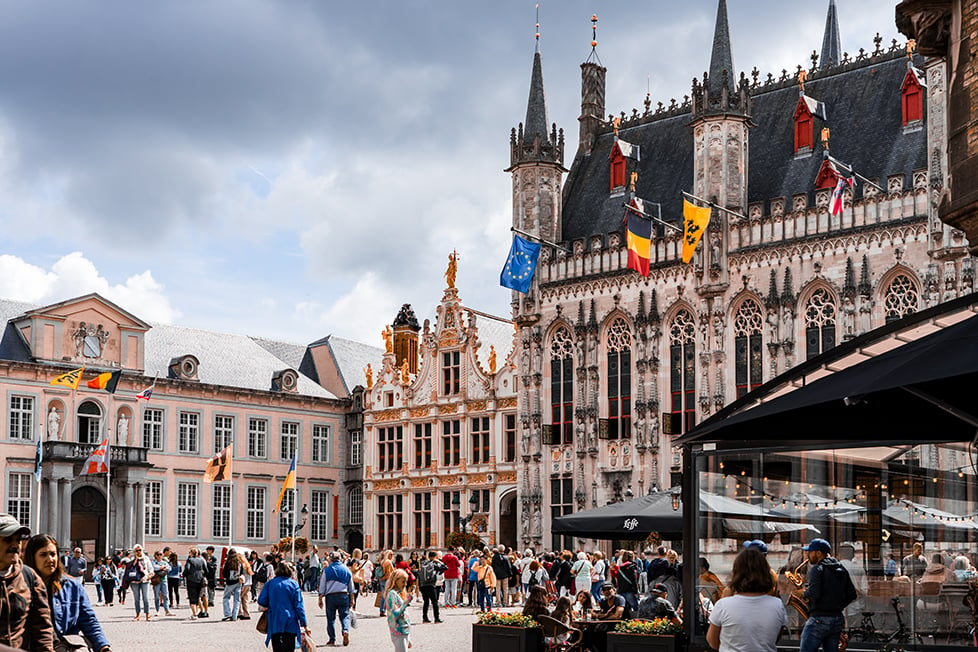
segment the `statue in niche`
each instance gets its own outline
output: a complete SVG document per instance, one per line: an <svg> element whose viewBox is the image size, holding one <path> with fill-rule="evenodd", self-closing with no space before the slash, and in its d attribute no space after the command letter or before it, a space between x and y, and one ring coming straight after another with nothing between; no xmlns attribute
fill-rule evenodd
<svg viewBox="0 0 978 652"><path fill-rule="evenodd" d="M60 414L55 407L51 407L48 414L47 425L47 436L49 441L56 441L60 440L60 428L61 418Z"/></svg>
<svg viewBox="0 0 978 652"><path fill-rule="evenodd" d="M405 357L400 368L401 380L402 384L408 385L410 382L409 362Z"/></svg>
<svg viewBox="0 0 978 652"><path fill-rule="evenodd" d="M724 335L724 324L723 315L719 313L715 313L713 319L714 345L714 351L723 351Z"/></svg>
<svg viewBox="0 0 978 652"><path fill-rule="evenodd" d="M853 297L844 294L842 301L842 307L844 336L848 338L855 336L855 316L856 308Z"/></svg>
<svg viewBox="0 0 978 652"><path fill-rule="evenodd" d="M780 321L776 307L769 307L767 311L766 323L767 325L767 342L772 343L779 342L779 329Z"/></svg>
<svg viewBox="0 0 978 652"><path fill-rule="evenodd" d="M522 506L521 528L522 538L526 541L530 535L529 531L530 523L530 508L528 503L524 502Z"/></svg>
<svg viewBox="0 0 978 652"><path fill-rule="evenodd" d="M783 337L785 342L794 342L794 316L790 307L785 306L782 309Z"/></svg>
<svg viewBox="0 0 978 652"><path fill-rule="evenodd" d="M533 522L533 528L532 532L534 537L542 537L542 520L541 509L539 504L536 505L534 505Z"/></svg>
<svg viewBox="0 0 978 652"><path fill-rule="evenodd" d="M128 436L129 438L129 420L126 413L122 412L119 416L117 424L117 432L116 441L117 445L129 445Z"/></svg>
<svg viewBox="0 0 978 652"><path fill-rule="evenodd" d="M528 431L525 430L521 439L522 453L523 456L529 456L530 434Z"/></svg>

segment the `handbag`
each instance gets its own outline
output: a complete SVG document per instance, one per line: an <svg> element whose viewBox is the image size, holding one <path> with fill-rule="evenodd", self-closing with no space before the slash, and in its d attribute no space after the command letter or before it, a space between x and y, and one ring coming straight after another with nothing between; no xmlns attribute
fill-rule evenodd
<svg viewBox="0 0 978 652"><path fill-rule="evenodd" d="M141 582L144 576L144 572L141 566L142 565L134 561L127 567L124 578L127 583Z"/></svg>
<svg viewBox="0 0 978 652"><path fill-rule="evenodd" d="M268 611L263 611L260 615L256 624L256 630L263 634L267 634L268 622Z"/></svg>
<svg viewBox="0 0 978 652"><path fill-rule="evenodd" d="M314 641L310 635L304 632L303 631L301 638L301 644L300 648L301 652L316 652L316 645Z"/></svg>
<svg viewBox="0 0 978 652"><path fill-rule="evenodd" d="M87 640L82 635L61 635L56 633L54 648L55 652L74 652L84 650L90 650Z"/></svg>

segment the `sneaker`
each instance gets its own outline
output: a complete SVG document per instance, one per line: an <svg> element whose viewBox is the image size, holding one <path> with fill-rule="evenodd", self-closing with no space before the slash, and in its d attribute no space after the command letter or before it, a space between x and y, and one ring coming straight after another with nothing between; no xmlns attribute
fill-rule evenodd
<svg viewBox="0 0 978 652"><path fill-rule="evenodd" d="M434 623L440 624L446 622L437 618L435 621L434 619Z"/></svg>
<svg viewBox="0 0 978 652"><path fill-rule="evenodd" d="M191 616L187 619L192 621L197 620L198 617L195 615L191 614Z"/></svg>

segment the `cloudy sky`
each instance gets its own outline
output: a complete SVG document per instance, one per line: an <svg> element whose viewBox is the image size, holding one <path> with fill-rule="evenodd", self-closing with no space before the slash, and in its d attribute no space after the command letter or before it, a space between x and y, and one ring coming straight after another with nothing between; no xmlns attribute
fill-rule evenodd
<svg viewBox="0 0 978 652"><path fill-rule="evenodd" d="M534 2L527 0L377 0L371 3L322 0L182 0L74 2L4 0L0 34L0 297L46 304L95 290L146 320L307 343L331 333L378 345L380 329L409 301L423 320L440 300L448 252L460 252L458 286L466 305L507 316L511 294L497 283L510 240L509 133L524 117L534 45ZM689 93L691 79L708 68L717 0L618 2L552 0L540 3L541 47L550 120L567 132L567 166L576 150L580 65L590 53L590 15L598 13L598 56L608 70L607 111L641 109L650 78L653 104ZM739 70L791 71L820 46L828 1L728 0L735 67ZM887 44L896 37L893 0L838 0L843 49L854 54L880 32Z"/></svg>

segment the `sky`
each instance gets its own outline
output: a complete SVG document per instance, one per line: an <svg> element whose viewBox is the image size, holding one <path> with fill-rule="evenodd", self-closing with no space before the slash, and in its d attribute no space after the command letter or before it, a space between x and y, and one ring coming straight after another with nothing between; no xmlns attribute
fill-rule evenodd
<svg viewBox="0 0 978 652"><path fill-rule="evenodd" d="M420 321L432 317L442 294L449 253L459 252L457 287L464 305L508 317L511 293L497 284L511 239L510 130L524 120L535 41L535 2L520 0L383 0L352 2L317 0L156 0L150 3L109 0L93 3L0 0L0 297L45 305L95 291L144 320L306 344L330 334L380 346L380 332L404 303L411 303ZM540 41L549 118L566 132L565 166L577 148L581 64L591 52L591 15L597 12L597 53L607 72L607 112L641 110L649 88L653 105L689 94L692 78L708 70L717 0L616 2L552 0L539 3ZM738 72L759 68L762 78L805 63L821 43L828 1L728 0L734 64ZM873 50L873 36L904 41L894 28L894 0L837 0L843 51Z"/></svg>

